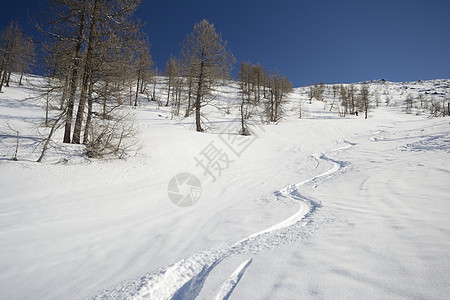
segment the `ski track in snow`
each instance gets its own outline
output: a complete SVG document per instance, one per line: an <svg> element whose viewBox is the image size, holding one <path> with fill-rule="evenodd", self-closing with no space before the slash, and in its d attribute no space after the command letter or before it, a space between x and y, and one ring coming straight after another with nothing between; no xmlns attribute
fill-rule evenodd
<svg viewBox="0 0 450 300"><path fill-rule="evenodd" d="M250 265L252 263L252 259L248 259L250 260L247 260L243 263L231 274L230 278L225 281L222 286L217 296L216 295L216 300L228 300L231 295L231 294L244 274L246 270Z"/></svg>
<svg viewBox="0 0 450 300"><path fill-rule="evenodd" d="M234 254L244 254L248 253L255 254L263 249L276 246L282 243L284 238L292 232L281 232L292 228L298 236L303 237L307 236L311 233L307 229L308 225L313 222L313 215L317 209L321 207L320 203L306 197L299 192L299 188L307 184L317 184L345 171L349 163L328 158L327 154L335 154L350 148L356 144L344 140L345 146L330 151L325 154L321 153L315 154L311 157L316 163L317 169L321 161L329 162L333 164L332 168L307 180L295 184L291 184L279 190L274 192L274 196L290 199L300 204L299 210L288 218L270 227L249 236L225 248L219 249L210 249L197 253L190 257L146 275L138 279L126 283L117 288L104 291L92 299L195 299L200 293L206 280L213 269L222 261ZM215 299L228 299L252 261L251 257L241 265L223 284Z"/></svg>

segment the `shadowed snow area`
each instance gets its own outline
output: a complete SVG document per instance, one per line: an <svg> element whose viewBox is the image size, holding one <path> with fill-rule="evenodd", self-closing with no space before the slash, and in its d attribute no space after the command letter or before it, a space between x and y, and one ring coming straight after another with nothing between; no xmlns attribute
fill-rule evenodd
<svg viewBox="0 0 450 300"><path fill-rule="evenodd" d="M142 97L140 107L135 110L144 145L139 153L124 160L94 160L84 157L82 146L61 144L62 132L57 132L54 142L43 164L35 163L40 151L40 137L34 126L44 118L43 104L36 100L18 101L35 93L32 88L11 86L0 95L0 118L20 133L13 132L6 126L0 125L0 299L250 299L396 299L407 298L446 299L450 293L450 117L430 118L426 115L405 114L401 109L400 89L408 84L387 83L382 87L391 91L391 103L397 102L396 106L384 104L370 112L367 121L362 115L342 118L335 111L323 110L325 103L307 99L307 88L298 88L290 96L285 119L277 125L263 125L255 118L248 146L242 153L233 152L224 132L233 136L239 127L238 108L233 108L230 115L213 107L206 108L210 127L206 134L193 132L193 117L171 119L170 108L160 107ZM169 182L180 173L194 174L201 182L201 197L193 206L179 207L172 203L167 192ZM197 164L201 154L211 143L229 156L229 166L214 180ZM240 96L233 85L219 88L217 99L218 103L226 103ZM11 160L18 134L20 143L17 162ZM416 90L436 86L436 82L422 82L422 86L412 83ZM298 119L298 103L301 98L304 111L304 119ZM189 187L182 186L179 193L189 193ZM39 82L39 78L29 77L30 81Z"/></svg>

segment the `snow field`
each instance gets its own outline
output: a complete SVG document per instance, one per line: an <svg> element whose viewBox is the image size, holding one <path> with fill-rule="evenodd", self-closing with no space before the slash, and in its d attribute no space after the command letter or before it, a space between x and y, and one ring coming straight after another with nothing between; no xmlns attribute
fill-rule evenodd
<svg viewBox="0 0 450 300"><path fill-rule="evenodd" d="M220 133L231 125L238 111L228 115L211 108L209 114L212 126L208 134L198 134L192 131L192 119L170 119L170 111L144 101L136 113L145 146L139 154L124 161L99 161L82 158L80 147L69 145L71 156L53 148L43 165L32 162L38 137L26 120L43 120L41 104L31 101L16 103L31 92L26 89L12 87L2 97L0 114L19 130L22 142L18 162L8 161L12 151L13 137L2 134L0 166L0 298L11 299L111 298L164 299L210 298L227 299L361 298L379 299L418 298L445 299L450 285L449 268L450 229L448 221L449 204L448 197L450 133L448 118L429 119L425 116L405 115L399 107L383 107L371 112L368 120L352 116L342 119L335 112L323 111L323 103L308 104L303 96L305 89L297 89L292 96L287 118L278 125L257 126L254 130L258 137L239 157L230 152L220 138ZM172 177L181 172L190 172L201 178L203 191L200 201L190 208L175 207L167 197L167 184ZM195 159L212 141L234 160L213 183L196 164ZM296 107L300 96L309 116L305 119L297 119ZM222 87L221 101L230 101L234 97L232 88ZM403 101L395 83L391 98Z"/></svg>

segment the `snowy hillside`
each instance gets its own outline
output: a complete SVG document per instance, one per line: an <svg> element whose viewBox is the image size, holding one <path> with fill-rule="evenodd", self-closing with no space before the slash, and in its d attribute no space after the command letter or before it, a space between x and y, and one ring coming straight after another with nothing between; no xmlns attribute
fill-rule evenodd
<svg viewBox="0 0 450 300"><path fill-rule="evenodd" d="M45 116L45 99L25 99L38 93L33 85L43 84L41 78L29 76L26 86L18 87L14 82L0 97L0 299L297 299L389 299L410 298L447 299L450 290L450 185L450 117L443 117L450 94L450 80L398 83L375 81L368 84L373 99L367 118L347 113L342 117L342 107L331 86L326 86L321 101L309 97L310 87L296 88L288 97L283 120L277 124L263 124L256 115L250 122L251 136L239 136L239 108L235 103L240 96L234 83L217 87L213 105L206 108L208 132L194 132L194 118L173 117L170 107L161 106L142 95L139 107L133 111L144 143L140 151L124 160L98 160L85 157L83 146L62 144L62 130L56 132L43 163L37 163L46 129L40 126ZM162 76L155 86L157 100L164 101L165 88ZM190 195L193 205L175 205L176 195ZM17 161L11 160L17 150Z"/></svg>

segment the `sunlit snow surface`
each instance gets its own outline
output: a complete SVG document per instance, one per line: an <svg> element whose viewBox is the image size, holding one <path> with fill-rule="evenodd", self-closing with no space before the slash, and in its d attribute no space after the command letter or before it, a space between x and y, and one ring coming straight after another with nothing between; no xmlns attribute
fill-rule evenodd
<svg viewBox="0 0 450 300"><path fill-rule="evenodd" d="M237 132L239 111L233 107L228 115L214 108L207 108L211 128L204 134L193 132L193 118L171 118L170 108L160 108L143 98L136 113L145 146L140 153L125 160L98 161L84 158L82 146L60 144L62 131L57 133L53 146L42 164L35 163L41 147L35 125L44 118L43 103L35 100L18 101L36 93L28 87L19 88L13 83L0 97L0 299L76 299L80 298L193 299L302 299L307 298L350 299L390 299L409 298L446 299L450 293L450 118L429 118L427 114L405 114L402 110L406 94L429 90L449 95L449 80L417 83L372 83L372 91L380 90L380 107L369 113L369 118L350 116L339 118L337 113L324 110L324 103L315 101L309 104L306 88L299 88L291 95L285 120L276 125L260 125L256 116L250 145L239 156L228 147L221 134ZM175 176L186 171L201 179L202 191L200 199L191 207L176 207L167 196L168 183ZM195 161L211 142L230 158L230 165L213 181ZM221 87L216 101L224 107L239 96L233 87ZM20 144L17 163L11 160L15 147L15 134L3 121L19 132ZM303 99L304 119L298 119L298 100ZM385 89L390 96L391 106L385 106ZM37 84L40 78L28 78ZM156 91L163 93L162 84Z"/></svg>

